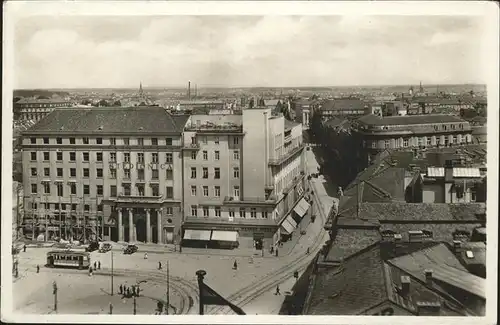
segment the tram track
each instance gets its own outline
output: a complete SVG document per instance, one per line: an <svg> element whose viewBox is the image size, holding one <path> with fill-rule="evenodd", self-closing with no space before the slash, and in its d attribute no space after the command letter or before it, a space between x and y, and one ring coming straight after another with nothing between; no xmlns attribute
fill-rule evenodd
<svg viewBox="0 0 500 325"><path fill-rule="evenodd" d="M227 297L228 300L242 308L261 295L272 288L277 283L281 283L293 277L293 272L296 271L303 272L312 260L311 256L315 256L315 254L304 254L298 258L266 276L263 281L254 282L248 286L241 289ZM319 249L327 239L327 233L323 228L312 244L312 252L319 252ZM227 314L231 313L231 309L225 306L218 306L209 310L210 314ZM319 209L323 225L326 221L326 217L323 205L317 195L313 195ZM317 193L316 187L310 182L311 187L314 188L315 193Z"/></svg>

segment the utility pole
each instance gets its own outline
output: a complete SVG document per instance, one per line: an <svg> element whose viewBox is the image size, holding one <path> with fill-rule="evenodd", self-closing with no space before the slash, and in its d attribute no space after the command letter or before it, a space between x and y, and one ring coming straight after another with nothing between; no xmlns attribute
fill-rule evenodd
<svg viewBox="0 0 500 325"><path fill-rule="evenodd" d="M169 313L169 304L170 306L169 299L169 261L167 261L167 298L166 302L167 301L166 312L167 316Z"/></svg>
<svg viewBox="0 0 500 325"><path fill-rule="evenodd" d="M48 240L48 214L46 207L47 209L48 196L45 195L45 197L44 210L43 210L45 217L45 242L49 241Z"/></svg>
<svg viewBox="0 0 500 325"><path fill-rule="evenodd" d="M113 253L111 250L111 296L113 296L114 292L114 261Z"/></svg>
<svg viewBox="0 0 500 325"><path fill-rule="evenodd" d="M110 315L113 314L113 306L111 302L109 305L109 313Z"/></svg>
<svg viewBox="0 0 500 325"><path fill-rule="evenodd" d="M61 238L62 236L62 219L61 214L62 209L61 196L59 196L59 236L57 237Z"/></svg>
<svg viewBox="0 0 500 325"><path fill-rule="evenodd" d="M19 239L20 221L20 196L19 198L20 190L21 188L19 183L17 184L16 193L16 203L17 201L16 210L16 240Z"/></svg>
<svg viewBox="0 0 500 325"><path fill-rule="evenodd" d="M136 315L136 295L134 295L133 300L133 315Z"/></svg>
<svg viewBox="0 0 500 325"><path fill-rule="evenodd" d="M57 289L57 284L54 280L53 284L53 288L54 302L54 312L58 313L57 312L57 307L58 309L57 300L57 295L58 287Z"/></svg>

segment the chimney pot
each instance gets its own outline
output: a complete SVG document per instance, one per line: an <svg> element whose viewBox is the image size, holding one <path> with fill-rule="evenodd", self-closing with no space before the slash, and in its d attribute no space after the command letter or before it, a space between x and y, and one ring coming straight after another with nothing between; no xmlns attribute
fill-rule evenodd
<svg viewBox="0 0 500 325"><path fill-rule="evenodd" d="M432 284L432 279L433 271L430 269L425 269L425 279L427 284L430 285Z"/></svg>
<svg viewBox="0 0 500 325"><path fill-rule="evenodd" d="M408 276L401 276L401 284L402 294L403 296L407 296L409 294L410 288L410 277Z"/></svg>
<svg viewBox="0 0 500 325"><path fill-rule="evenodd" d="M462 242L458 240L453 240L453 246L455 253L457 253L461 250Z"/></svg>

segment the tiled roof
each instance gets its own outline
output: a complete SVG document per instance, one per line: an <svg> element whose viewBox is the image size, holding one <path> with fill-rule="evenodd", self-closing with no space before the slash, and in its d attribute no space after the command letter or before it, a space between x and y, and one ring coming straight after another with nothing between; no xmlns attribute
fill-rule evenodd
<svg viewBox="0 0 500 325"><path fill-rule="evenodd" d="M324 122L324 126L327 127L333 128L340 127L346 124L350 124L350 121L347 119L342 118L338 118L334 117L335 118L328 119L328 120Z"/></svg>
<svg viewBox="0 0 500 325"><path fill-rule="evenodd" d="M444 123L461 122L465 123L467 122L456 116L440 114L432 115L431 114L425 115L417 115L395 116L390 116L381 118L377 115L370 114L360 117L357 121L366 125L378 126L391 125L406 125L429 124Z"/></svg>
<svg viewBox="0 0 500 325"><path fill-rule="evenodd" d="M486 265L486 244L483 242L464 242L461 247L462 251L461 252L462 261L467 265L472 264L479 264ZM467 250L472 252L472 256L467 256Z"/></svg>
<svg viewBox="0 0 500 325"><path fill-rule="evenodd" d="M458 288L484 299L486 299L486 280L480 277L470 273L466 271L444 265L440 265L440 267L433 269L433 278L448 285Z"/></svg>
<svg viewBox="0 0 500 325"><path fill-rule="evenodd" d="M23 98L16 102L17 103L23 104L30 103L34 103L32 104L39 103L57 104L62 103L71 103L71 101L70 100L58 99L39 99L27 98Z"/></svg>
<svg viewBox="0 0 500 325"><path fill-rule="evenodd" d="M265 105L268 106L276 107L279 101L280 103L280 100L278 99L268 99L270 100L265 100Z"/></svg>
<svg viewBox="0 0 500 325"><path fill-rule="evenodd" d="M189 117L184 115L170 115L164 108L158 107L118 107L114 108L85 108L73 109L55 110L40 121L27 132L91 132L114 133L161 133L182 132L185 124Z"/></svg>
<svg viewBox="0 0 500 325"><path fill-rule="evenodd" d="M338 229L326 259L328 261L342 261L352 255L378 242L381 238L378 230L370 229Z"/></svg>
<svg viewBox="0 0 500 325"><path fill-rule="evenodd" d="M412 203L400 202L378 203L369 203L361 203L359 210L359 218L369 220L378 220L383 223L399 221L413 221L418 222L441 221L468 221L472 222L478 220L480 214L484 214L486 208L485 203L467 203L457 204L435 203ZM347 217L357 218L356 207L339 212L340 215Z"/></svg>
<svg viewBox="0 0 500 325"><path fill-rule="evenodd" d="M380 254L379 246L375 246L370 249L360 254L353 256L345 261L340 271L320 270L315 279L308 308L306 312L310 315L355 315L388 299L387 291L385 281L383 265Z"/></svg>
<svg viewBox="0 0 500 325"><path fill-rule="evenodd" d="M408 231L427 231L432 232L432 239L438 241L443 241L450 242L454 239L452 234L457 230L463 230L472 233L473 228L480 226L482 223L462 224L438 223L431 221L423 224L421 223L397 223L399 224L391 223L385 223L380 226L379 231L382 232L389 230L402 235L402 239L405 243L409 240Z"/></svg>
<svg viewBox="0 0 500 325"><path fill-rule="evenodd" d="M327 100L322 103L320 107L320 110L324 111L339 110L364 110L368 103L360 99L342 98L343 99L339 99Z"/></svg>

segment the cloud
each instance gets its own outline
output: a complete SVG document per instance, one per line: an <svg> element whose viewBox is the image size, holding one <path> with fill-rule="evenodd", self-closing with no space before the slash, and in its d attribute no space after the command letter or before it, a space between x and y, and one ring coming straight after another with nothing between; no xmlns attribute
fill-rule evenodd
<svg viewBox="0 0 500 325"><path fill-rule="evenodd" d="M50 88L73 87L135 87L141 80L144 85L165 87L184 85L188 79L200 85L249 86L359 85L366 84L408 84L422 80L428 83L459 82L480 82L481 20L475 17L461 18L448 17L354 16L176 16L150 17L64 17L52 18L47 16L27 19L17 22L15 41L16 87L25 88L44 87ZM450 26L456 26L456 30L450 31Z"/></svg>

